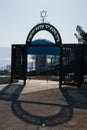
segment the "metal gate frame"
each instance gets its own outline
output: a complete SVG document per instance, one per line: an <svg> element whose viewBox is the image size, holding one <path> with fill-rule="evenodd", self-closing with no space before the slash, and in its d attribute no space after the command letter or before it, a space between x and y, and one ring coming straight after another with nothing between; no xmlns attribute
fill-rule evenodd
<svg viewBox="0 0 87 130"><path fill-rule="evenodd" d="M26 84L27 70L27 55L26 51L27 53L26 49L26 45L20 44L13 45L15 44L12 45L11 62L11 83L12 83L14 79L19 79L17 80L21 79L19 80L24 80L24 86Z"/></svg>
<svg viewBox="0 0 87 130"><path fill-rule="evenodd" d="M84 67L84 45L80 44L62 44L62 48L61 52L62 50L61 55L62 55L61 58L61 73L60 71L61 74L61 83L59 84L64 85L62 84L67 85L71 85L69 83L65 84L66 83L62 83L63 80L64 82L64 70L67 75L69 72L69 67L71 72L72 70L73 74L74 72L76 77L77 75L77 79L75 76L76 79L73 80L76 80L76 84L71 84L77 86L79 88L84 81L83 82L84 78L83 79L84 75L84 70L85 72ZM76 65L74 67L72 62L72 64L71 65L68 61L67 66L64 66L63 64L64 50L65 48L65 53L68 49L72 49L71 50L72 53L73 49L76 49L76 52L74 53L77 53L77 58L76 60L78 61L74 64ZM68 57L70 59L73 57L68 55L70 54L68 54L66 52L66 56L64 57ZM75 73L75 72L76 66L78 70L77 73ZM76 57L75 56L73 61L74 63L75 61L75 59Z"/></svg>

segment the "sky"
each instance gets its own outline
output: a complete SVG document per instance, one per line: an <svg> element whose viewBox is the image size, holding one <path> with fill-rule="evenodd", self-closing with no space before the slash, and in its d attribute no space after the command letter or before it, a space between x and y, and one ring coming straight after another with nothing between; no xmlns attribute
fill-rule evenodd
<svg viewBox="0 0 87 130"><path fill-rule="evenodd" d="M26 42L26 38L31 29L37 24L41 22L40 13L43 10L47 11L47 15L46 22L48 22L54 26L58 30L60 34L62 39L62 43L76 43L78 42L75 36L74 37L74 33L76 33L76 26L79 25L87 32L87 0L0 0L0 47L11 47L11 44L25 44ZM44 31L45 32L39 32L37 37L39 38L43 38L43 35L45 39L49 38L50 40L53 38L48 32Z"/></svg>

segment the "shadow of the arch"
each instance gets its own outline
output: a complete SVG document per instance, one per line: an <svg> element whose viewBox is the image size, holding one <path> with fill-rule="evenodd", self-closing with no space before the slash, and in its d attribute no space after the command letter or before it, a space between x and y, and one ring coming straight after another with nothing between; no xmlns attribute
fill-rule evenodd
<svg viewBox="0 0 87 130"><path fill-rule="evenodd" d="M35 125L40 125L40 126L44 124L46 125L44 126L54 126L65 123L66 122L72 119L73 111L73 110L69 105L65 105L50 103L38 102L28 101L24 101L18 100L20 101L15 100L17 101L12 102L12 110L15 115L20 119L28 123ZM61 107L61 110L57 113L55 115L47 116L39 116L29 112L29 111L27 112L22 105L22 103L29 104L37 104L39 108L39 105L49 105L50 107L54 106L59 107Z"/></svg>
<svg viewBox="0 0 87 130"><path fill-rule="evenodd" d="M9 84L5 86L1 91L0 89L0 100L8 101L12 102L16 100L17 100L21 93L24 87L25 86L20 84L14 83L10 84Z"/></svg>
<svg viewBox="0 0 87 130"><path fill-rule="evenodd" d="M85 86L78 88L79 89L74 89L67 87L65 87L61 88L62 95L63 95L69 105L70 106L74 109L75 108L79 109L83 109L87 110L87 87L83 87Z"/></svg>

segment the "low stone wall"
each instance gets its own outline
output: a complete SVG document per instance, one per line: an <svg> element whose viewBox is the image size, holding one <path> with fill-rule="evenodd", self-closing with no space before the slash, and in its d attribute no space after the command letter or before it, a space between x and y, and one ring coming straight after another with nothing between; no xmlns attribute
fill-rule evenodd
<svg viewBox="0 0 87 130"><path fill-rule="evenodd" d="M0 76L0 84L5 84L10 83L10 78L12 77L8 76Z"/></svg>
<svg viewBox="0 0 87 130"><path fill-rule="evenodd" d="M0 76L0 84L9 84L11 79L11 77L6 75L7 76L2 76L4 75ZM14 81L13 79L13 82L17 82L19 81L15 79Z"/></svg>
<svg viewBox="0 0 87 130"><path fill-rule="evenodd" d="M57 76L30 76L26 78L30 79L43 80L48 80L55 81L59 81L59 77Z"/></svg>
<svg viewBox="0 0 87 130"><path fill-rule="evenodd" d="M11 80L11 76L5 75L0 75L0 84L9 84ZM17 79L13 79L13 83L16 83L20 80Z"/></svg>

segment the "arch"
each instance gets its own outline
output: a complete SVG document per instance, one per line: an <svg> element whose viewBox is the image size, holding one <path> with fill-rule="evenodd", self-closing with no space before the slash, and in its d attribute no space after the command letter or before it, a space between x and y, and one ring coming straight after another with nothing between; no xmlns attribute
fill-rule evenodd
<svg viewBox="0 0 87 130"><path fill-rule="evenodd" d="M52 25L48 23L40 23L42 24L38 24L32 28L27 37L26 41L26 45L29 46L30 43L31 45L32 40L36 33L40 31L45 30L52 34L53 38L54 38L55 42L56 45L60 45L62 42L61 37L57 29Z"/></svg>

